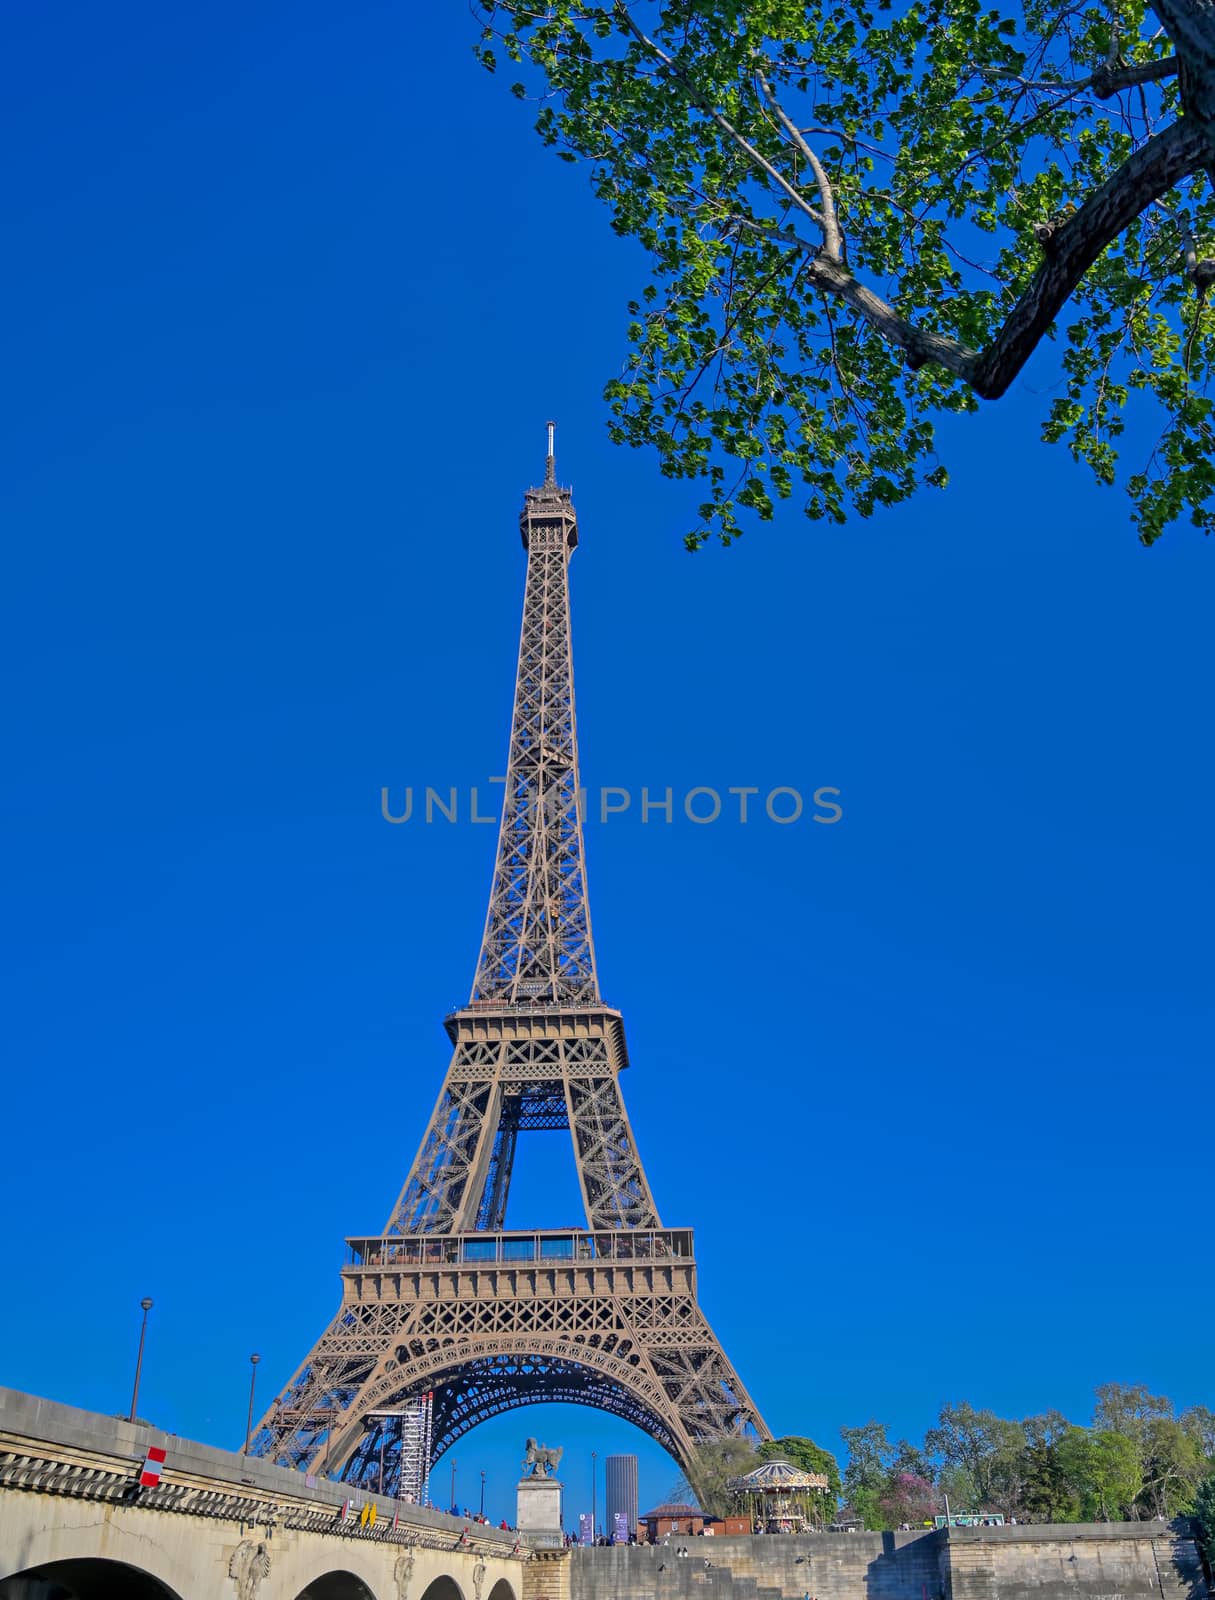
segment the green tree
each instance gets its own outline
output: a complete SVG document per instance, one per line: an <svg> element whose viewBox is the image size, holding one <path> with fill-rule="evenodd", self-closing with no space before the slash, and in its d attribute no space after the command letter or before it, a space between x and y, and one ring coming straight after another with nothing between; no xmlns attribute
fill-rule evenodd
<svg viewBox="0 0 1215 1600"><path fill-rule="evenodd" d="M1038 1521L1063 1522L1075 1520L1079 1510L1079 1496L1070 1485L1057 1442L1048 1442L1044 1439L1026 1446L1023 1469L1022 1506L1031 1517Z"/></svg>
<svg viewBox="0 0 1215 1600"><path fill-rule="evenodd" d="M901 1473L924 1479L930 1483L935 1479L935 1472L930 1456L923 1448L905 1440L901 1440L895 1445L891 1473Z"/></svg>
<svg viewBox="0 0 1215 1600"><path fill-rule="evenodd" d="M942 1406L936 1427L927 1431L924 1447L932 1454L940 1457L945 1468L960 1469L975 1498L971 1509L1000 1508L1013 1511L1020 1505L1022 1464L1026 1441L1025 1430L1020 1423L1000 1418L992 1410L977 1410L967 1402Z"/></svg>
<svg viewBox="0 0 1215 1600"><path fill-rule="evenodd" d="M1143 1485L1143 1473L1139 1451L1134 1440L1125 1433L1072 1428L1055 1447L1068 1483L1079 1497L1081 1517L1085 1520L1118 1520L1131 1515Z"/></svg>
<svg viewBox="0 0 1215 1600"><path fill-rule="evenodd" d="M1189 1509L1193 1502L1198 1487L1209 1469L1198 1442L1176 1419L1158 1416L1147 1423L1142 1454L1143 1487L1140 1492L1139 1503L1146 1515L1170 1518Z"/></svg>
<svg viewBox="0 0 1215 1600"><path fill-rule="evenodd" d="M607 390L617 441L655 446L664 473L708 485L691 544L738 533L741 512L769 518L775 501L797 493L808 516L842 521L948 480L936 451L935 419L1001 397L1046 339L1040 387L1053 394L1042 428L1105 483L1116 481L1123 408L1133 398L1160 429L1155 451L1125 477L1141 539L1149 543L1180 516L1208 532L1215 526L1215 422L1206 388L1215 360L1215 321L1209 301L1215 221L1215 9L1205 0L1098 0L1082 8L1057 0L904 0L872 6L836 0L483 0L482 61L521 63L517 95L539 99L538 132L569 161L583 162L617 232L641 242L651 278L629 306L628 359Z"/></svg>
<svg viewBox="0 0 1215 1600"><path fill-rule="evenodd" d="M741 1437L731 1436L701 1445L697 1450L694 1463L674 1487L671 1497L678 1502L695 1501L705 1512L721 1518L735 1509L733 1496L726 1485L731 1478L744 1475L759 1464L760 1459L755 1443Z"/></svg>
<svg viewBox="0 0 1215 1600"><path fill-rule="evenodd" d="M1093 1426L1095 1430L1119 1433L1133 1439L1142 1450L1146 1445L1148 1425L1155 1419L1172 1417L1173 1403L1166 1397L1152 1395L1144 1384L1126 1385L1118 1383L1106 1383L1096 1387Z"/></svg>
<svg viewBox="0 0 1215 1600"><path fill-rule="evenodd" d="M1215 1472L1205 1478L1196 1493L1194 1511L1198 1541L1209 1569L1215 1569Z"/></svg>
<svg viewBox="0 0 1215 1600"><path fill-rule="evenodd" d="M895 1452L889 1441L885 1425L871 1419L867 1424L855 1428L841 1427L840 1435L849 1456L843 1479L844 1494L848 1505L855 1514L863 1518L866 1528L881 1528L885 1526L885 1518L879 1503L887 1482Z"/></svg>
<svg viewBox="0 0 1215 1600"><path fill-rule="evenodd" d="M955 1512L974 1509L979 1503L980 1497L966 1470L957 1464L943 1464L937 1474L937 1483L943 1498L948 1500L951 1510Z"/></svg>
<svg viewBox="0 0 1215 1600"><path fill-rule="evenodd" d="M1068 1432L1072 1425L1066 1417L1055 1408L1044 1413L1025 1418L1022 1426L1029 1445L1040 1445L1053 1446Z"/></svg>
<svg viewBox="0 0 1215 1600"><path fill-rule="evenodd" d="M1203 1405L1194 1405L1182 1412L1178 1419L1182 1427L1197 1443L1202 1455L1215 1467L1215 1412Z"/></svg>

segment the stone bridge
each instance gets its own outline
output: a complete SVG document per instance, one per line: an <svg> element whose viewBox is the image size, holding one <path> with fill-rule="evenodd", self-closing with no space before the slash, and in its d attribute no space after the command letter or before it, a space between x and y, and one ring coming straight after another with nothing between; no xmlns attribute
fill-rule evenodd
<svg viewBox="0 0 1215 1600"><path fill-rule="evenodd" d="M352 1493L344 1486L133 1424L0 1388L0 1600L523 1600L523 1571L530 1552L511 1534L374 1495ZM141 1488L139 1478L150 1446L166 1451L159 1483Z"/></svg>

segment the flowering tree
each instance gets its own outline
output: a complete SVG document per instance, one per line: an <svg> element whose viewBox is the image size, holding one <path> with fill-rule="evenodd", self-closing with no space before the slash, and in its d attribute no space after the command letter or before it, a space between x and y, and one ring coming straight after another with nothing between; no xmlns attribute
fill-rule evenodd
<svg viewBox="0 0 1215 1600"><path fill-rule="evenodd" d="M893 1475L880 1495L878 1505L887 1526L897 1527L905 1523L912 1527L920 1526L935 1515L939 1508L939 1499L933 1484L926 1479L911 1473L901 1472Z"/></svg>

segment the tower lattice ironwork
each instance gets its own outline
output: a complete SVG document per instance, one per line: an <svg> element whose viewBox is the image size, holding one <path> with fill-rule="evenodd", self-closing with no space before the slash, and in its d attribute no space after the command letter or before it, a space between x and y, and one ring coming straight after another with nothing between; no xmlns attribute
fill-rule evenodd
<svg viewBox="0 0 1215 1600"><path fill-rule="evenodd" d="M571 491L556 482L551 423L544 483L527 491L520 521L527 571L504 807L485 929L470 999L444 1020L454 1053L408 1179L379 1236L350 1239L340 1311L259 1425L252 1450L285 1464L366 1484L397 1483L408 1444L395 1420L410 1400L433 1393L432 1461L474 1425L503 1411L542 1400L590 1404L636 1423L692 1472L698 1445L734 1432L771 1436L699 1307L692 1230L662 1226L637 1150L618 1082L628 1060L621 1014L600 997L591 931L581 821L567 565L579 538ZM570 1130L587 1227L521 1232L506 1229L506 1206L519 1134L554 1129Z"/></svg>

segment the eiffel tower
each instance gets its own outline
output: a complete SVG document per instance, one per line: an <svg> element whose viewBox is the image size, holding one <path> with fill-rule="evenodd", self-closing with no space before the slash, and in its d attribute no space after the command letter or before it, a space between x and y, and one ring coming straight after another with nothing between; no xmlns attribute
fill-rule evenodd
<svg viewBox="0 0 1215 1600"><path fill-rule="evenodd" d="M454 1053L409 1176L379 1236L350 1238L339 1312L259 1425L252 1450L285 1465L395 1492L406 1447L401 1415L420 1395L432 1396L431 1462L478 1423L513 1408L541 1401L586 1403L635 1423L693 1476L698 1446L730 1434L772 1437L699 1308L692 1230L662 1225L633 1137L618 1079L628 1062L622 1015L600 998L588 904L581 819L567 568L579 534L570 489L557 485L550 423L544 483L526 492L520 525L527 571L503 814L481 951L469 1002L444 1019ZM507 1200L519 1134L552 1129L570 1130L587 1227L516 1231L505 1228Z"/></svg>

